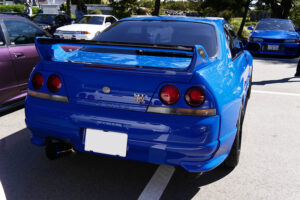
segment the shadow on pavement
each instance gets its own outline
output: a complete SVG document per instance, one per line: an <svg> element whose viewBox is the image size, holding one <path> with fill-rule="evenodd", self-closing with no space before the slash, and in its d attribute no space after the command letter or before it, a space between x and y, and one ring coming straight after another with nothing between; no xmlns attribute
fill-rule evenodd
<svg viewBox="0 0 300 200"><path fill-rule="evenodd" d="M285 83L300 82L300 78L298 77L288 77L286 78L278 79L274 80L270 80L258 81L255 82L254 80L252 83L252 85L265 85L270 84Z"/></svg>
<svg viewBox="0 0 300 200"><path fill-rule="evenodd" d="M233 169L224 168L221 164L220 166L213 170L209 172L207 172L196 178L192 177L189 177L188 173L187 172L183 172L183 170L176 170L162 197L161 200L189 200L193 198L201 189L201 187L210 184L219 180L228 175L232 170Z"/></svg>
<svg viewBox="0 0 300 200"><path fill-rule="evenodd" d="M15 107L7 109L8 110L0 111L0 117L1 117L14 112L16 111L24 108L24 104L20 105L19 105Z"/></svg>
<svg viewBox="0 0 300 200"><path fill-rule="evenodd" d="M30 142L30 133L28 129L24 129L1 140L0 141L0 177L7 200L17 200L56 199L70 199L74 200L81 199L99 199L103 200L126 199L137 199L140 194L156 170L157 165L111 158L88 154L75 154L74 156L66 157L53 161L49 161L44 154L44 148L34 146Z"/></svg>

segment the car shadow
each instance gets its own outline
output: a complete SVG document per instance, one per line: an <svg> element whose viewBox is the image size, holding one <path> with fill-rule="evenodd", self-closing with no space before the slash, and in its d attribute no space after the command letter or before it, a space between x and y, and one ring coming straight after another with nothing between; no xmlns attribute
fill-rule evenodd
<svg viewBox="0 0 300 200"><path fill-rule="evenodd" d="M272 84L285 83L300 82L300 78L298 77L288 77L286 78L278 79L274 80L270 80L256 81L252 81L252 85L263 85Z"/></svg>
<svg viewBox="0 0 300 200"><path fill-rule="evenodd" d="M198 177L194 175L189 175L188 172L184 172L183 170L176 170L161 199L162 200L189 200L193 198L201 189L201 187L210 184L219 180L223 178L229 174L234 170L232 169L226 168L222 165L220 165L220 166L211 171L204 173L200 176Z"/></svg>
<svg viewBox="0 0 300 200"><path fill-rule="evenodd" d="M269 55L271 56L254 56L254 59L257 60L265 61L269 62L273 64L297 64L299 60L299 58L292 57L280 56L273 56Z"/></svg>
<svg viewBox="0 0 300 200"><path fill-rule="evenodd" d="M89 154L77 154L52 161L49 161L45 156L43 148L35 146L30 143L30 133L28 129L23 129L7 137L0 140L0 179L7 200L21 200L60 199L70 199L74 200L81 199L110 199L137 199L140 194L156 170L157 165L139 162L118 159Z"/></svg>

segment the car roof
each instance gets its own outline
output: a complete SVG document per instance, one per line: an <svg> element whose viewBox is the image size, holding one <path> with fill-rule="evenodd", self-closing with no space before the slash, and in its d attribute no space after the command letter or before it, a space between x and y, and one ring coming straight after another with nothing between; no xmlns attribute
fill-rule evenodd
<svg viewBox="0 0 300 200"><path fill-rule="evenodd" d="M107 17L112 15L108 15L98 14L87 14L83 16L96 16Z"/></svg>
<svg viewBox="0 0 300 200"><path fill-rule="evenodd" d="M286 19L274 18L264 18L259 21L262 21L273 20L286 21L292 21L290 19Z"/></svg>
<svg viewBox="0 0 300 200"><path fill-rule="evenodd" d="M148 17L142 16L144 17L130 17L119 20L122 21L160 21L173 21L198 22L203 22L211 24L222 23L225 21L224 18L214 17L195 17L177 16L146 16Z"/></svg>
<svg viewBox="0 0 300 200"><path fill-rule="evenodd" d="M0 12L0 17L1 19L6 18L14 18L21 19L25 19L28 20L25 18L20 16L8 14L1 14Z"/></svg>

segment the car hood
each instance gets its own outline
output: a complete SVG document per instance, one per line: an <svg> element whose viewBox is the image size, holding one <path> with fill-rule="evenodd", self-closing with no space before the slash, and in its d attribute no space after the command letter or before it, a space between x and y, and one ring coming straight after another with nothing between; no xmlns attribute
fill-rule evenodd
<svg viewBox="0 0 300 200"><path fill-rule="evenodd" d="M105 27L103 25L99 25L83 24L73 24L69 25L63 26L57 29L57 30L64 31L86 31L93 32L102 31Z"/></svg>
<svg viewBox="0 0 300 200"><path fill-rule="evenodd" d="M279 30L273 31L275 30L269 31L271 30L255 30L251 35L251 37L256 37L270 39L298 39L299 37L297 33L298 32L285 31Z"/></svg>

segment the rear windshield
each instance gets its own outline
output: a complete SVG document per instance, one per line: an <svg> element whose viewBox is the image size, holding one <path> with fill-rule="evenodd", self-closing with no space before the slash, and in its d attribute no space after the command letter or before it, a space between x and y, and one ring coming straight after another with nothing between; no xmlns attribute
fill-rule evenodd
<svg viewBox="0 0 300 200"><path fill-rule="evenodd" d="M52 24L56 16L57 15L51 15L41 14L43 15L38 15L32 20L37 23L41 23Z"/></svg>
<svg viewBox="0 0 300 200"><path fill-rule="evenodd" d="M291 21L279 20L267 20L265 21L261 21L257 24L256 29L257 30L282 30L291 31L295 31L293 23Z"/></svg>
<svg viewBox="0 0 300 200"><path fill-rule="evenodd" d="M104 17L96 16L84 16L84 17L80 19L77 23L80 24L91 24L102 25L104 20Z"/></svg>
<svg viewBox="0 0 300 200"><path fill-rule="evenodd" d="M215 30L214 26L208 24L202 23L189 22L175 21L122 21L114 24L104 31L98 36L94 39L98 41L113 42L135 43L146 44L168 45L177 46L187 46L202 45L205 49L210 57L216 56L217 50L217 39Z"/></svg>

